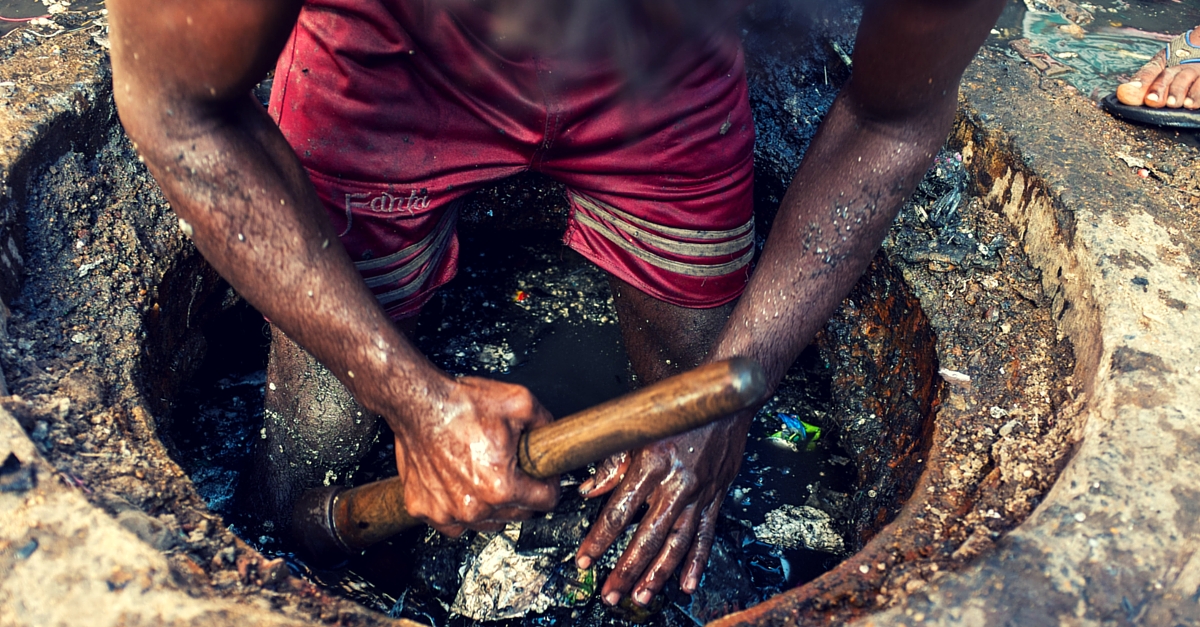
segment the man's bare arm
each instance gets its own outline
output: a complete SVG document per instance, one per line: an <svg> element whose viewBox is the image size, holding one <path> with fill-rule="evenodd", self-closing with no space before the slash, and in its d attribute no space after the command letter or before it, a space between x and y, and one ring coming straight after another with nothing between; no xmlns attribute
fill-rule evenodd
<svg viewBox="0 0 1200 627"><path fill-rule="evenodd" d="M400 342L351 268L296 158L265 112L248 95L257 77L265 76L295 20L300 2L285 0L138 3L127 0L111 1L113 38L114 90L123 124L183 221L190 225L195 243L210 263L252 303L295 340L323 359L327 366L344 377L358 365L360 375L369 373L370 350L404 350L408 346ZM337 332L351 318L379 337L385 347L368 347L355 332Z"/></svg>
<svg viewBox="0 0 1200 627"><path fill-rule="evenodd" d="M523 516L522 510L552 508L557 485L534 481L515 470L515 439L521 429L550 418L525 389L492 382L449 378L424 359L392 325L358 275L332 229L300 163L266 112L250 95L251 86L269 71L295 23L301 4L300 0L110 0L115 96L123 124L204 256L247 300L327 366L366 407L381 414L397 434L401 474L413 474L406 500L411 512L452 533L496 517ZM477 442L491 443L489 450L470 447Z"/></svg>
<svg viewBox="0 0 1200 627"><path fill-rule="evenodd" d="M902 203L913 190L946 137L955 112L959 78L997 18L1005 0L874 0L867 5L856 42L853 76L826 117L784 199L754 275L710 355L711 360L748 355L763 364L774 386L865 270ZM580 564L591 564L624 530L643 501L651 508L601 591L610 604L629 592L643 605L660 590L675 568L682 562L681 586L687 593L697 588L715 536L719 506L738 470L752 414L746 413L643 449L630 456L626 471L579 551Z"/></svg>
<svg viewBox="0 0 1200 627"><path fill-rule="evenodd" d="M787 192L752 280L718 343L717 355L747 355L757 358L776 382L829 317L866 268L900 208L928 168L947 135L955 113L960 77L1005 5L1002 0L876 0L868 4L857 38L852 78L836 100Z"/></svg>

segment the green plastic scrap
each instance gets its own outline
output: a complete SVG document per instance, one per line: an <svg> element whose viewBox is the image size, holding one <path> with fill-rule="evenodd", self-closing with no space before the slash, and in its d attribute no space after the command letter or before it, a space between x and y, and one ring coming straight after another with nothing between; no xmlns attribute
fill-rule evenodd
<svg viewBox="0 0 1200 627"><path fill-rule="evenodd" d="M810 451L814 449L817 442L821 436L822 431L820 427L805 422L793 415L781 413L776 415L782 424L780 430L770 435L768 439L779 444L798 452L800 444L805 444L805 450Z"/></svg>
<svg viewBox="0 0 1200 627"><path fill-rule="evenodd" d="M596 587L596 577L595 566L581 571L575 567L572 560L570 564L565 566L560 574L562 578L558 598L559 604L570 607L587 603L595 593Z"/></svg>

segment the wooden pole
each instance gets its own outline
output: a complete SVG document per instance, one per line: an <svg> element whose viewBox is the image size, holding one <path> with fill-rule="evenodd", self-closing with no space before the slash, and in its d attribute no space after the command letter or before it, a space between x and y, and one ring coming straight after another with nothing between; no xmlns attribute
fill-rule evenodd
<svg viewBox="0 0 1200 627"><path fill-rule="evenodd" d="M518 447L518 463L523 471L536 478L549 478L627 450L700 427L762 402L768 388L761 366L748 358L737 358L708 364L522 434ZM296 504L292 524L293 535L316 560L331 562L363 549L420 523L404 510L404 487L397 477L352 488L323 488L306 492Z"/></svg>

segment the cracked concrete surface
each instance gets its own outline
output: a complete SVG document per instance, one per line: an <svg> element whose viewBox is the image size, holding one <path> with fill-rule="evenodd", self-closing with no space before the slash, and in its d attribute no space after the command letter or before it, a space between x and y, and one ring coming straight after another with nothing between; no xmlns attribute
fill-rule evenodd
<svg viewBox="0 0 1200 627"><path fill-rule="evenodd" d="M312 623L271 610L268 602L248 603L225 599L190 598L174 580L166 557L84 498L78 489L65 486L55 469L46 463L15 419L0 409L0 460L12 455L36 476L37 488L23 492L0 492L0 626L116 625L135 624L229 626L249 624L283 626Z"/></svg>

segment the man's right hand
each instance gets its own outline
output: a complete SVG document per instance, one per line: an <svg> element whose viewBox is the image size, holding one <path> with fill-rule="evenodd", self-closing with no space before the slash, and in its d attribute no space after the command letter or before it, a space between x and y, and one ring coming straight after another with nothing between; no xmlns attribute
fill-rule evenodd
<svg viewBox="0 0 1200 627"><path fill-rule="evenodd" d="M444 385L432 390L428 399L434 409L394 423L397 470L405 485L405 507L411 515L426 522L442 533L456 537L466 529L495 531L504 527L503 521L527 519L535 513L553 510L560 490L557 479L537 480L522 472L517 464L517 447L521 433L552 421L552 417L525 387L482 378L464 377L446 380Z"/></svg>

